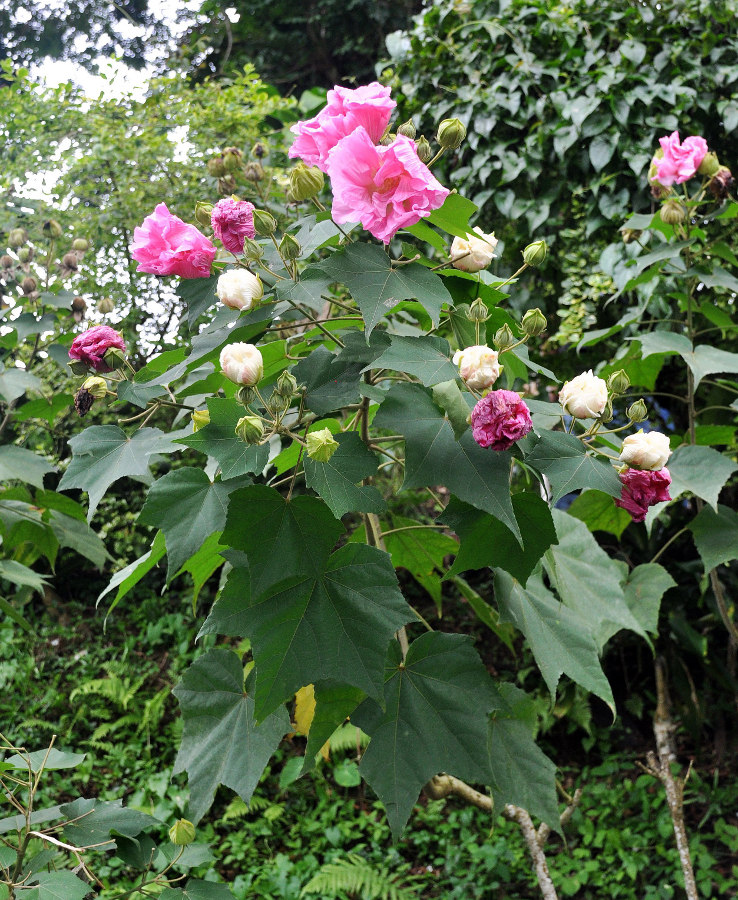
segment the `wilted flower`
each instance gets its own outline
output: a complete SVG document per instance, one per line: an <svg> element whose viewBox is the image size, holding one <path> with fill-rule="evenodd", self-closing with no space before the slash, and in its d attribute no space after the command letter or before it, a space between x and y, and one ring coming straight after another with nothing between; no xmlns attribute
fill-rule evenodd
<svg viewBox="0 0 738 900"><path fill-rule="evenodd" d="M101 325L89 329L76 337L70 347L69 352L69 358L74 361L78 361L99 372L110 372L111 368L104 359L106 352L113 348L125 353L126 346L121 334L109 326Z"/></svg>
<svg viewBox="0 0 738 900"><path fill-rule="evenodd" d="M472 432L475 441L482 447L500 451L506 450L531 431L532 425L529 409L517 393L506 390L497 390L489 393L477 403L471 413Z"/></svg>
<svg viewBox="0 0 738 900"><path fill-rule="evenodd" d="M668 469L664 468L658 471L643 471L629 468L618 476L623 486L620 498L615 501L616 505L626 510L632 517L634 522L644 522L649 506L670 500L669 488L671 477Z"/></svg>

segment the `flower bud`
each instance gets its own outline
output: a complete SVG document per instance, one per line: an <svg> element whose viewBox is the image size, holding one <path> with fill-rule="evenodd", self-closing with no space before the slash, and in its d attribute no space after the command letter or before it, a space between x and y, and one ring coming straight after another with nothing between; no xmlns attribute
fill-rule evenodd
<svg viewBox="0 0 738 900"><path fill-rule="evenodd" d="M306 440L308 457L319 462L328 462L338 448L339 445L328 428L325 428L308 433Z"/></svg>
<svg viewBox="0 0 738 900"><path fill-rule="evenodd" d="M433 155L432 149L430 144L424 136L421 136L416 142L416 147L419 159L424 163L428 163L432 159Z"/></svg>
<svg viewBox="0 0 738 900"><path fill-rule="evenodd" d="M211 218L214 205L200 201L196 202L194 217L198 224L206 228L211 228L212 226Z"/></svg>
<svg viewBox="0 0 738 900"><path fill-rule="evenodd" d="M624 394L630 386L630 379L626 372L622 369L620 369L610 375L607 381L607 386L610 393L614 395Z"/></svg>
<svg viewBox="0 0 738 900"><path fill-rule="evenodd" d="M642 230L626 228L622 230L622 239L624 244L629 244L636 241L640 238L642 234Z"/></svg>
<svg viewBox="0 0 738 900"><path fill-rule="evenodd" d="M251 151L251 155L257 159L260 160L266 156L268 151L266 145L260 141L255 143Z"/></svg>
<svg viewBox="0 0 738 900"><path fill-rule="evenodd" d="M244 239L243 252L244 257L247 262L257 262L264 256L264 251L260 244L248 237Z"/></svg>
<svg viewBox="0 0 738 900"><path fill-rule="evenodd" d="M168 833L170 841L177 846L185 846L190 844L195 840L196 832L193 823L185 819L178 819Z"/></svg>
<svg viewBox="0 0 738 900"><path fill-rule="evenodd" d="M228 147L223 150L223 163L226 173L234 173L241 167L242 153L237 147Z"/></svg>
<svg viewBox="0 0 738 900"><path fill-rule="evenodd" d="M517 343L516 339L508 325L504 324L494 335L493 342L496 348L501 352Z"/></svg>
<svg viewBox="0 0 738 900"><path fill-rule="evenodd" d="M415 139L417 130L411 118L397 128L397 134L405 136L413 140Z"/></svg>
<svg viewBox="0 0 738 900"><path fill-rule="evenodd" d="M43 223L42 228L43 234L50 239L58 239L62 236L63 232L61 225L55 219L49 219Z"/></svg>
<svg viewBox="0 0 738 900"><path fill-rule="evenodd" d="M255 209L253 213L253 220L256 233L260 235L268 237L276 231L277 223L273 216L269 213L263 210Z"/></svg>
<svg viewBox="0 0 738 900"><path fill-rule="evenodd" d="M97 308L99 312L106 315L110 313L114 310L115 306L114 302L112 298L108 296L100 299L97 304Z"/></svg>
<svg viewBox="0 0 738 900"><path fill-rule="evenodd" d="M677 200L673 198L663 203L660 210L660 217L664 223L672 225L684 222L686 218L686 211L683 205Z"/></svg>
<svg viewBox="0 0 738 900"><path fill-rule="evenodd" d="M724 166L721 166L708 184L710 191L717 200L725 200L733 189L734 179L730 169Z"/></svg>
<svg viewBox="0 0 738 900"><path fill-rule="evenodd" d="M523 317L521 323L522 330L530 337L536 337L543 333L547 327L547 320L545 316L539 308L534 308L526 312Z"/></svg>
<svg viewBox="0 0 738 900"><path fill-rule="evenodd" d="M280 417L289 407L291 403L291 397L280 394L278 391L274 390L266 402L266 407L271 414L276 417Z"/></svg>
<svg viewBox="0 0 738 900"><path fill-rule="evenodd" d="M236 399L246 408L257 396L255 389L253 387L243 386L239 388L236 394Z"/></svg>
<svg viewBox="0 0 738 900"><path fill-rule="evenodd" d="M641 429L635 434L630 435L624 439L619 458L625 464L642 470L653 471L661 470L666 464L671 453L669 437L657 431L650 431L646 433Z"/></svg>
<svg viewBox="0 0 738 900"><path fill-rule="evenodd" d="M9 269L13 267L14 261L12 257L5 253L0 259L0 265L4 269Z"/></svg>
<svg viewBox="0 0 738 900"><path fill-rule="evenodd" d="M259 442L264 434L264 426L261 419L257 416L252 415L248 415L240 418L235 427L235 434L241 441L247 444L255 444Z"/></svg>
<svg viewBox="0 0 738 900"><path fill-rule="evenodd" d="M225 306L233 309L248 310L255 306L263 296L263 285L260 278L244 268L234 268L226 271L219 276L216 286L216 295Z"/></svg>
<svg viewBox="0 0 738 900"><path fill-rule="evenodd" d="M291 372L284 370L277 380L275 391L281 395L291 398L297 391L298 385L297 381Z"/></svg>
<svg viewBox="0 0 738 900"><path fill-rule="evenodd" d="M599 416L597 417L600 422L605 423L610 422L613 418L613 408L612 404L610 400L608 400Z"/></svg>
<svg viewBox="0 0 738 900"><path fill-rule="evenodd" d="M126 360L125 352L116 347L110 347L105 353L103 357L103 361L111 370L121 368L124 364Z"/></svg>
<svg viewBox="0 0 738 900"><path fill-rule="evenodd" d="M206 409L204 410L195 410L191 415L193 426L193 432L196 432L210 423L210 412Z"/></svg>
<svg viewBox="0 0 738 900"><path fill-rule="evenodd" d="M34 249L31 247L23 247L17 250L18 259L21 263L25 263L29 262L33 259L34 255Z"/></svg>
<svg viewBox="0 0 738 900"><path fill-rule="evenodd" d="M302 249L298 241L291 234L284 234L279 244L279 251L283 258L287 260L292 260L296 259L300 256Z"/></svg>
<svg viewBox="0 0 738 900"><path fill-rule="evenodd" d="M547 255L547 246L545 241L541 240L530 243L522 252L523 259L526 264L531 267L538 267L543 263Z"/></svg>
<svg viewBox="0 0 738 900"><path fill-rule="evenodd" d="M565 412L578 419L597 418L601 416L605 410L608 402L608 389L605 380L594 375L591 369L565 383L559 392L559 402Z"/></svg>
<svg viewBox="0 0 738 900"><path fill-rule="evenodd" d="M220 193L224 196L232 195L237 190L237 184L235 179L231 174L227 174L218 180L218 188Z"/></svg>
<svg viewBox="0 0 738 900"><path fill-rule="evenodd" d="M466 137L467 130L463 123L457 118L444 119L440 124L437 132L436 139L443 150L454 150L458 148Z"/></svg>
<svg viewBox="0 0 738 900"><path fill-rule="evenodd" d="M207 168L210 175L217 178L222 178L226 173L226 171L222 155L211 158L207 163Z"/></svg>
<svg viewBox="0 0 738 900"><path fill-rule="evenodd" d="M638 423L645 421L648 417L648 413L646 405L643 399L639 399L626 409L626 414L631 422Z"/></svg>
<svg viewBox="0 0 738 900"><path fill-rule="evenodd" d="M263 359L260 351L255 345L243 342L235 342L225 346L220 353L220 365L224 375L234 383L248 387L253 387L259 382L263 375Z"/></svg>
<svg viewBox="0 0 738 900"><path fill-rule="evenodd" d="M74 252L70 252L65 254L62 258L62 263L65 268L72 271L76 271L78 267L78 258Z"/></svg>
<svg viewBox="0 0 738 900"><path fill-rule="evenodd" d="M87 304L83 297L75 296L71 304L71 307L74 312L84 312L87 308Z"/></svg>
<svg viewBox="0 0 738 900"><path fill-rule="evenodd" d="M380 145L384 146L388 146L392 144L397 137L396 133L391 133L389 132L383 136L380 141Z"/></svg>
<svg viewBox="0 0 738 900"><path fill-rule="evenodd" d="M265 172L263 167L259 161L250 161L244 168L244 175L245 179L253 183L259 183L265 176Z"/></svg>
<svg viewBox="0 0 738 900"><path fill-rule="evenodd" d="M107 393L107 384L104 378L97 376L91 376L86 379L82 385L82 388L90 393L96 399L103 399Z"/></svg>
<svg viewBox="0 0 738 900"><path fill-rule="evenodd" d="M697 170L698 174L705 176L711 177L716 174L720 167L717 155L713 152L709 152L704 156L700 165Z"/></svg>
<svg viewBox="0 0 738 900"><path fill-rule="evenodd" d="M324 176L322 171L318 168L314 166L309 167L300 161L290 173L290 186L289 190L292 200L297 201L302 201L310 199L318 195L323 188L324 184Z"/></svg>
<svg viewBox="0 0 738 900"><path fill-rule="evenodd" d="M14 228L10 230L8 237L8 246L13 249L16 249L22 246L27 240L27 234L24 228Z"/></svg>
<svg viewBox="0 0 738 900"><path fill-rule="evenodd" d="M481 297L477 297L470 306L466 314L468 320L474 322L485 322L489 317L489 312L488 308Z"/></svg>
<svg viewBox="0 0 738 900"><path fill-rule="evenodd" d="M37 282L35 278L31 276L25 277L21 283L21 286L24 294L29 295L37 289Z"/></svg>
<svg viewBox="0 0 738 900"><path fill-rule="evenodd" d="M452 265L457 269L471 273L475 273L487 267L495 256L495 251L498 241L493 233L485 233L477 226L463 238L454 237L449 254Z"/></svg>
<svg viewBox="0 0 738 900"><path fill-rule="evenodd" d="M84 238L75 238L72 243L72 249L77 252L83 253L90 249L90 244L88 240Z"/></svg>

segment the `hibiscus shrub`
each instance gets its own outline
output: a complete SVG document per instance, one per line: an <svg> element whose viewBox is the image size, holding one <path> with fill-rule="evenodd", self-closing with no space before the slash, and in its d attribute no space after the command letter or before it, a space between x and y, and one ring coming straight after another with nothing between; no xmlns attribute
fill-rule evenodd
<svg viewBox="0 0 738 900"><path fill-rule="evenodd" d="M395 569L406 568L442 609L442 579L452 577L494 640L508 642L514 629L526 638L553 700L563 674L616 709L599 657L611 636L625 628L647 640L657 629L659 602L676 581L656 560L610 558L592 534L647 518L651 541L660 547L692 531L718 603L722 594L716 567L738 555L738 541L712 544L713 535L738 526L735 512L717 504L720 489L738 468L730 457L698 441L699 386L705 374L738 372L738 355L692 341L720 306L720 330L734 330L725 299L738 281L714 262L715 249L738 213L729 188L716 190L720 169L698 176L707 156L668 138L652 178L664 204L683 204L683 221L669 225L663 212L630 219L641 240L624 246L623 275L642 302L617 325L629 340L616 360L560 385L555 374L535 359L547 322L538 309L518 319L510 298L532 268L546 269L546 245L539 240L525 248L512 278L492 274L496 239L469 224L476 206L440 185L428 166L464 139L460 122L440 122L436 152L408 134L390 133L393 104L387 88L374 84L354 90L335 88L321 114L297 125L290 155L303 157L291 181L294 217L278 221L265 191L261 210L234 199L209 210L216 243L160 205L136 233L133 253L143 271L192 279L178 288L190 305L191 346L172 348L131 376L121 364L105 378L121 399L139 408L128 427L92 426L71 441L74 454L60 486L88 490L91 517L108 486L123 476L147 481L161 456L182 452L188 462L154 479L138 521L158 530L149 551L113 578L116 604L166 553L168 581L189 570L198 584L220 569L221 589L199 632L241 639L199 656L176 689L184 730L177 765L190 779L190 819L201 819L222 783L249 801L267 763L287 732L303 736L301 774L313 768L334 731L349 719L370 738L359 771L383 803L395 836L401 834L423 787L442 771L487 788L496 803L560 828L554 766L533 741L527 696L516 685L492 679L470 637L438 630L403 596ZM647 405L631 391L652 375L651 355L661 362L676 353L689 367L689 433L670 438L649 428ZM395 513L391 499L406 490L428 497L411 520ZM464 581L463 572L490 567L495 596L481 597ZM168 434L156 427L169 409L192 413L192 425ZM683 200L663 174L673 155L676 179L693 187ZM670 303L665 329L653 321L654 304ZM702 303L697 287L713 284L714 303ZM323 184L323 172L330 177L331 211ZM664 284L657 298L649 286L651 277Z"/></svg>

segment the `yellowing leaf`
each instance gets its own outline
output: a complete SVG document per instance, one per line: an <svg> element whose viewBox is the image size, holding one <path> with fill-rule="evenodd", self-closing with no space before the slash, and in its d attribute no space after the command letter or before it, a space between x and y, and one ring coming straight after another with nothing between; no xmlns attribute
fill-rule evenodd
<svg viewBox="0 0 738 900"><path fill-rule="evenodd" d="M316 705L314 689L314 685L310 684L301 688L296 692L295 701L294 721L296 729L300 734L307 736L314 717Z"/></svg>

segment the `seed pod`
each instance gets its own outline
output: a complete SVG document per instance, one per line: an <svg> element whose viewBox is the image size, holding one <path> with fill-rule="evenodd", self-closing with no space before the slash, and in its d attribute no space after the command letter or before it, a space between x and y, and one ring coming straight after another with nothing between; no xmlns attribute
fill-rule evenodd
<svg viewBox="0 0 738 900"><path fill-rule="evenodd" d="M35 278L31 276L25 277L21 283L21 286L24 294L29 295L37 289L37 282Z"/></svg>

